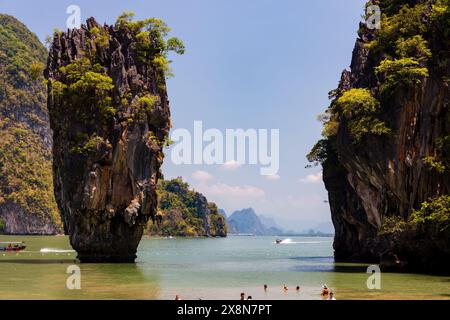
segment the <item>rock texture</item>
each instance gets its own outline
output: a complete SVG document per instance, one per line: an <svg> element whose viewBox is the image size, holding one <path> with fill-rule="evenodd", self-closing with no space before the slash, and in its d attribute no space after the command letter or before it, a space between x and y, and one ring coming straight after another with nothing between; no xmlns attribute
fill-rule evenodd
<svg viewBox="0 0 450 320"><path fill-rule="evenodd" d="M11 16L0 14L0 233L15 234L53 234L60 233L62 229L53 191L51 152L52 138L46 104L46 93L42 72L47 56L47 51L35 34L28 30L26 26ZM34 77L30 76L32 65L36 66Z"/></svg>
<svg viewBox="0 0 450 320"><path fill-rule="evenodd" d="M449 171L438 173L428 169L424 161L425 157L439 154L438 140L450 134L450 121L449 110L450 98L449 81L450 73L448 37L441 28L432 26L430 10L435 1L398 1L400 5L414 6L424 2L422 18L427 30L422 35L428 43L433 56L426 64L429 70L429 76L424 78L419 84L411 86L399 86L388 100L377 96L381 101L381 118L392 131L388 137L368 136L363 145L355 146L349 133L349 128L343 118L332 146L328 146L327 158L323 165L323 178L328 191L332 218L335 228L334 250L336 259L340 261L381 261L388 265L406 265L423 270L427 268L426 264L433 264L432 258L443 263L445 256L442 252L436 254L427 261L418 261L412 256L421 254L430 249L424 246L413 252L402 249L400 253L393 250L395 246L412 247L414 243L401 244L387 242L379 237L379 230L387 216L396 216L405 219L427 199L450 193L450 178ZM360 32L353 53L350 71L344 71L337 92L343 92L352 88L368 88L377 93L381 79L374 70L389 53L383 50L376 52L366 45L377 38L377 33L361 25ZM391 16L399 11L389 6ZM414 242L422 239L409 239ZM381 7L386 11L388 7Z"/></svg>
<svg viewBox="0 0 450 320"><path fill-rule="evenodd" d="M64 224L65 232L69 234L72 247L77 251L80 262L131 262L135 260L137 247L149 218L155 217L157 204L156 187L163 158L162 143L167 137L170 126L169 103L165 87L164 74L145 61L137 59L135 35L125 29L119 29L113 26L101 26L91 17L81 28L55 35L50 51L46 73L49 80L49 94L48 105L53 133L54 181L56 198ZM94 94L86 98L97 100L93 102L76 103L83 93L77 90L67 99L68 91L64 91L61 98L55 98L54 84L66 78L60 68L87 57L91 62L101 65L104 74L112 79L113 87L107 94L114 111L112 116L105 116L96 104L102 97ZM137 100L146 95L157 97L154 105L137 115L136 106ZM106 34L106 44L96 41L94 35L100 31L102 35Z"/></svg>

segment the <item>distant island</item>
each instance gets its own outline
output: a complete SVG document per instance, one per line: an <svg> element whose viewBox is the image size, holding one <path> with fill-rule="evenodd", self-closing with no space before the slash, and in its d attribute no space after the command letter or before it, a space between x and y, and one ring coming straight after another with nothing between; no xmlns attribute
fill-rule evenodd
<svg viewBox="0 0 450 320"><path fill-rule="evenodd" d="M179 177L171 180L160 180L157 187L158 203L158 208L156 217L148 223L145 233L154 236L190 236L225 237L227 233L226 219L219 211L216 204L207 200L205 196L191 189L188 183L183 182L183 178Z"/></svg>
<svg viewBox="0 0 450 320"><path fill-rule="evenodd" d="M279 226L275 219L267 216L257 214L253 208L247 208L241 210L235 211L227 218L228 230L229 235L246 235L269 236L333 236L333 232L325 232L333 226L324 223L316 225L318 227L307 229L309 230L297 231L285 230ZM220 210L224 213L226 211Z"/></svg>

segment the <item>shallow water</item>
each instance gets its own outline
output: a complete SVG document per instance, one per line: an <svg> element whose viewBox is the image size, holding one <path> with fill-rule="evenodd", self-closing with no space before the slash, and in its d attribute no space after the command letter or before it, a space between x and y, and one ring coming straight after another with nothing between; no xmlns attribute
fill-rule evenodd
<svg viewBox="0 0 450 320"><path fill-rule="evenodd" d="M450 277L410 274L381 273L381 290L369 290L366 284L369 274L366 273L367 264L334 263L332 256L332 238L308 237L294 237L282 244L276 246L274 237L230 237L222 239L143 238L138 249L137 264L81 264L81 290L69 290L66 286L68 265L76 264L76 254L72 250L66 237L0 236L0 241L26 241L27 250L19 253L0 253L0 299L173 299L177 293L184 299L238 299L241 292L252 295L254 299L321 299L320 294L321 285L325 283L335 292L337 299L450 299ZM262 290L263 284L268 284L268 292ZM281 288L284 284L290 289L286 292ZM299 293L294 289L297 285L302 286Z"/></svg>

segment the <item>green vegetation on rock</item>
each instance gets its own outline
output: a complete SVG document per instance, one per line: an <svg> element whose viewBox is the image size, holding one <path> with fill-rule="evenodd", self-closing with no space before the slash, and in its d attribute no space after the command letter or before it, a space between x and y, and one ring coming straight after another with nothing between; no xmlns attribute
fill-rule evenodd
<svg viewBox="0 0 450 320"><path fill-rule="evenodd" d="M344 92L342 96L336 100L336 104L333 108L347 120L347 126L355 144L361 142L363 138L369 135L374 135L379 136L390 133L390 129L386 127L385 123L378 118L378 114L380 111L380 104L372 95L370 91L366 89L351 89L345 92Z"/></svg>
<svg viewBox="0 0 450 320"><path fill-rule="evenodd" d="M0 231L6 232L12 227L7 224L13 221L5 216L17 215L22 212L29 216L53 223L54 227L49 227L46 231L60 232L61 224L53 192L52 165L50 148L51 136L49 128L46 104L46 91L42 81L35 81L41 78L47 55L45 47L39 42L38 38L21 23L13 17L6 15L0 14L0 186ZM29 219L28 229L37 233L44 232L37 226L31 225L35 219ZM21 221L21 224L26 226L27 222ZM25 230L14 230L19 233Z"/></svg>
<svg viewBox="0 0 450 320"><path fill-rule="evenodd" d="M380 235L389 235L393 236L397 239L401 237L409 237L419 239L424 242L432 242L438 240L442 243L450 244L450 195L444 195L430 200L421 204L420 209L413 211L407 220L405 220L399 217L392 217L386 218L380 230Z"/></svg>
<svg viewBox="0 0 450 320"><path fill-rule="evenodd" d="M154 68L167 77L174 76L169 66L170 62L168 59L169 52L174 52L178 54L185 54L185 47L182 41L175 37L168 38L168 35L171 30L164 21L156 18L148 18L143 20L133 21L134 13L132 12L125 12L119 16L116 22L116 28L121 29L125 29L131 32L135 36L136 40L135 47L139 61L142 63L149 62Z"/></svg>
<svg viewBox="0 0 450 320"><path fill-rule="evenodd" d="M190 189L189 185L180 178L169 180L160 180L157 187L158 201L158 213L155 220L148 223L147 233L151 235L172 236L226 236L226 219L218 211L216 204L209 202L202 194Z"/></svg>

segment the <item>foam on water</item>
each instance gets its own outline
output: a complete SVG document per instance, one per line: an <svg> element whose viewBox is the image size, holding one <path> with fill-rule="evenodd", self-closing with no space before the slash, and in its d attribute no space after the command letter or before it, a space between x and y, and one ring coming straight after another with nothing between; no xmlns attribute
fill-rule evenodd
<svg viewBox="0 0 450 320"><path fill-rule="evenodd" d="M73 250L65 250L50 248L43 248L39 250L41 251L39 252L44 253L69 253L76 252Z"/></svg>

